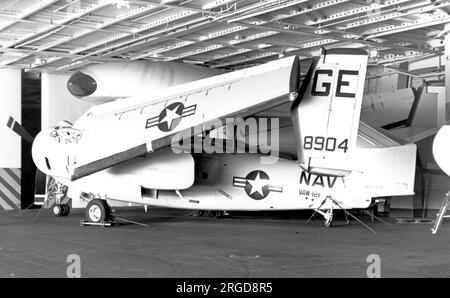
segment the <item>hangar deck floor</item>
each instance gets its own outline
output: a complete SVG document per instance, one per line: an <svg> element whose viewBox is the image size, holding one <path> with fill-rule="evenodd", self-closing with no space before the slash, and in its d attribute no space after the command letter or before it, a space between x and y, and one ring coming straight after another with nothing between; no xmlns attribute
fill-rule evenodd
<svg viewBox="0 0 450 298"><path fill-rule="evenodd" d="M81 259L81 277L365 277L368 264L365 259L371 254L378 254L381 258L381 277L450 277L450 224L445 222L437 235L431 235L429 224L397 224L391 219L392 228L381 223L365 221L379 233L373 234L357 223L347 226L342 220L335 222L335 227L329 229L322 227L322 220L316 220L301 228L306 218L255 217L243 216L216 220L209 218L185 217L186 211L180 210L153 209L146 215L142 209L121 209L116 216L149 224L149 228L142 226L130 224L108 228L94 227L80 227L79 220L85 218L81 211L73 211L67 218L55 218L46 210L33 222L38 210L0 213L0 277L65 277L68 264L65 260L69 254L78 254Z"/></svg>

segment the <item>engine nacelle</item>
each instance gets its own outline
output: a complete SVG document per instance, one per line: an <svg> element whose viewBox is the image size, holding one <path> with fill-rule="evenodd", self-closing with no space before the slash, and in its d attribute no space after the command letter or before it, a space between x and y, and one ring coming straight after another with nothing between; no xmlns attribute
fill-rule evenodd
<svg viewBox="0 0 450 298"><path fill-rule="evenodd" d="M181 63L170 62L134 61L132 62L126 62L108 63L89 66L73 74L69 79L67 83L68 90L71 94L80 99L95 103L103 103L126 97L153 92L157 90L188 82L197 80L220 74L221 71L204 68L199 66Z"/></svg>
<svg viewBox="0 0 450 298"><path fill-rule="evenodd" d="M149 154L143 157L138 157L131 160L107 169L105 171L112 179L116 178L120 184L124 182L141 185L143 188L164 190L187 189L193 185L195 177L195 171L194 160L191 154L181 153L183 154L176 154L170 149L164 149Z"/></svg>
<svg viewBox="0 0 450 298"><path fill-rule="evenodd" d="M149 154L144 157L139 157L72 182L61 180L62 184L67 184L72 193L92 193L101 197L116 199L134 200L141 199L142 189L173 190L180 190L189 188L193 185L195 177L194 164L194 160L191 154L177 154L172 152L171 149L164 149Z"/></svg>

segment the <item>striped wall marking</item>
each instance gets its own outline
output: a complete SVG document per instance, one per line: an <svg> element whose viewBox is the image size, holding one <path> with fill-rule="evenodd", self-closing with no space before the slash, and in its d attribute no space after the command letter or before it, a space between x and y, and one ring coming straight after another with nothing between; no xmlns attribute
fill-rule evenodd
<svg viewBox="0 0 450 298"><path fill-rule="evenodd" d="M20 172L18 173L12 169L4 168L0 168L0 177L5 178L3 179L8 179L9 182L10 180L10 184L13 184L17 185L20 189L21 185L21 180L20 176L21 176Z"/></svg>
<svg viewBox="0 0 450 298"><path fill-rule="evenodd" d="M9 189L2 184L1 185L1 180L0 183L0 193L3 195L1 196L3 200L8 200L6 201L13 204L13 206L20 207L21 205L20 194L19 197L18 197L10 192Z"/></svg>
<svg viewBox="0 0 450 298"><path fill-rule="evenodd" d="M5 210L14 210L14 208L7 204L6 201L3 200L3 198L0 198L0 206Z"/></svg>
<svg viewBox="0 0 450 298"><path fill-rule="evenodd" d="M20 186L21 186L21 174L20 169L16 169L2 168L4 169L0 169L0 177L4 175L1 172L4 171Z"/></svg>
<svg viewBox="0 0 450 298"><path fill-rule="evenodd" d="M14 188L13 185L9 184L8 182L4 177L0 176L0 191L1 191L8 196L9 200L15 203L19 206L20 206L21 198L20 191L20 187L19 185L18 189Z"/></svg>
<svg viewBox="0 0 450 298"><path fill-rule="evenodd" d="M0 170L0 188L2 185L4 186L14 194L19 201L20 203L21 195L20 197L21 189L21 182L17 183L17 181L5 171Z"/></svg>
<svg viewBox="0 0 450 298"><path fill-rule="evenodd" d="M10 210L15 209L19 209L21 205L21 188L20 177L21 173L20 169L14 168L4 168L0 170L0 201L2 201L2 204L0 204L4 209Z"/></svg>
<svg viewBox="0 0 450 298"><path fill-rule="evenodd" d="M11 210L18 209L19 205L18 207L15 203L11 202L7 195L5 194L0 190L0 204L3 208L7 210Z"/></svg>
<svg viewBox="0 0 450 298"><path fill-rule="evenodd" d="M21 205L21 195L20 197L21 189L21 185L20 181L21 173L21 168L0 168L0 177L6 181L0 181L0 189L2 194L0 200L3 201L2 207L10 206L6 209L8 210L19 209Z"/></svg>
<svg viewBox="0 0 450 298"><path fill-rule="evenodd" d="M20 195L22 186L15 181L12 177L7 175L2 175L0 172L0 186L2 185L9 189L10 189L11 192L15 192L14 193L19 199L20 201Z"/></svg>
<svg viewBox="0 0 450 298"><path fill-rule="evenodd" d="M13 172L19 179L20 181L21 177L21 172L22 172L20 168L6 168L9 170Z"/></svg>

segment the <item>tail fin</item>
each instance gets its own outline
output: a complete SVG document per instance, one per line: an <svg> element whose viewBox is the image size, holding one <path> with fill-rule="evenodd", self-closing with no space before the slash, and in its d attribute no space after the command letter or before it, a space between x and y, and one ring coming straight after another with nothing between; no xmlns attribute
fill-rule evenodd
<svg viewBox="0 0 450 298"><path fill-rule="evenodd" d="M291 114L298 145L297 153L299 162L303 169L313 173L340 176L346 176L351 172L348 160L356 144L364 87L368 55L364 50L358 49L337 48L328 50L321 57L315 58L300 88L298 96L291 109Z"/></svg>

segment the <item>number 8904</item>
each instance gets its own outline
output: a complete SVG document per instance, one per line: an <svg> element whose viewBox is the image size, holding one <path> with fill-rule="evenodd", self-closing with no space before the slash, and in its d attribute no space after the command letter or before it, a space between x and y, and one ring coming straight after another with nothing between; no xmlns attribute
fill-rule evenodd
<svg viewBox="0 0 450 298"><path fill-rule="evenodd" d="M318 136L315 137L311 136L305 136L304 138L303 145L303 149L306 150L313 150L320 151L324 150L332 152L338 149L340 149L344 151L345 154L348 149L348 139L343 140L343 141L338 144L337 139L332 137L324 138L326 137Z"/></svg>

